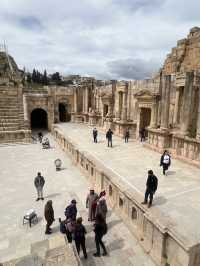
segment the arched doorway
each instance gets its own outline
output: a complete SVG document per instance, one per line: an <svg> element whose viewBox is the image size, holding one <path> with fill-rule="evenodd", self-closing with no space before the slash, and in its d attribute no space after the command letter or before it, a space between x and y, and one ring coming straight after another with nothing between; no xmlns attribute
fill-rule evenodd
<svg viewBox="0 0 200 266"><path fill-rule="evenodd" d="M67 106L66 104L60 103L59 104L59 118L60 122L69 122L71 120L71 116L69 112L68 114Z"/></svg>
<svg viewBox="0 0 200 266"><path fill-rule="evenodd" d="M139 130L144 129L146 129L149 125L150 127L151 117L151 109L149 108L141 108L140 115L140 121ZM147 135L147 130L146 133Z"/></svg>
<svg viewBox="0 0 200 266"><path fill-rule="evenodd" d="M66 122L66 108L64 104L60 103L59 104L59 118L60 122Z"/></svg>
<svg viewBox="0 0 200 266"><path fill-rule="evenodd" d="M40 108L36 108L38 109L34 109L31 113L31 129L47 129L48 127L48 123L47 112L44 110Z"/></svg>

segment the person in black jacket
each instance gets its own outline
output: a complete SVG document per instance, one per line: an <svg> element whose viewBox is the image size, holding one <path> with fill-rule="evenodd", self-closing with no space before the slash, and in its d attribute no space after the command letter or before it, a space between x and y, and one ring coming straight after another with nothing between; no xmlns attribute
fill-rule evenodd
<svg viewBox="0 0 200 266"><path fill-rule="evenodd" d="M97 143L97 140L98 132L96 128L94 128L93 131L93 135L94 143Z"/></svg>
<svg viewBox="0 0 200 266"><path fill-rule="evenodd" d="M76 203L77 203L75 199L74 198L71 202L71 204L66 207L65 212L66 219L70 219L69 218L73 221L76 221L77 212Z"/></svg>
<svg viewBox="0 0 200 266"><path fill-rule="evenodd" d="M79 217L78 219L77 217L76 224L74 232L74 238L76 246L76 248L79 256L80 251L80 247L82 247L82 249L85 259L87 259L87 254L85 244L85 234L87 233L85 228L82 224L82 217Z"/></svg>
<svg viewBox="0 0 200 266"><path fill-rule="evenodd" d="M103 250L103 254L101 255L105 256L107 255L107 251L104 244L102 240L104 234L106 234L107 230L107 226L105 221L102 215L101 214L97 214L96 217L96 221L94 225L95 238L96 248L97 252L93 254L95 257L100 257L100 246L101 246Z"/></svg>
<svg viewBox="0 0 200 266"><path fill-rule="evenodd" d="M108 143L108 148L109 146L112 147L112 137L113 133L111 129L109 129L106 134L106 136Z"/></svg>
<svg viewBox="0 0 200 266"><path fill-rule="evenodd" d="M45 180L43 176L42 177L40 172L38 172L37 178L36 176L34 180L34 184L35 186L37 191L38 197L36 200L37 201L41 199L42 200L44 200L43 195L43 189L45 182Z"/></svg>
<svg viewBox="0 0 200 266"><path fill-rule="evenodd" d="M160 162L160 166L164 167L163 168L163 174L164 176L167 169L168 171L168 169L171 164L171 158L167 150L166 149L161 157Z"/></svg>
<svg viewBox="0 0 200 266"><path fill-rule="evenodd" d="M46 225L46 229L45 234L51 234L51 229L50 227L55 220L54 217L54 211L52 205L52 200L48 200L50 201L47 201L46 206L45 204L44 215L47 223Z"/></svg>
<svg viewBox="0 0 200 266"><path fill-rule="evenodd" d="M124 139L125 137L125 143L129 143L128 142L130 135L129 130L128 128L125 132Z"/></svg>
<svg viewBox="0 0 200 266"><path fill-rule="evenodd" d="M152 170L149 170L148 172L148 176L146 184L146 189L144 202L143 200L142 204L147 204L148 202L148 197L150 197L149 204L148 203L148 208L150 208L152 204L153 198L153 196L157 189L158 184L158 180L156 176L154 174Z"/></svg>

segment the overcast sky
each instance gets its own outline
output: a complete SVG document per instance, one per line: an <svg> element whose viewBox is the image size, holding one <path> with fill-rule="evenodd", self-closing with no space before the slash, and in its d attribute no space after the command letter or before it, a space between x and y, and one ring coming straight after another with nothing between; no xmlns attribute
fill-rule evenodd
<svg viewBox="0 0 200 266"><path fill-rule="evenodd" d="M200 26L200 0L192 0L188 1L184 0L0 0L0 42L6 41L10 53L15 59L19 67L31 70L35 67L41 70L47 69L48 73L58 71L65 75L70 74L77 74L93 76L100 79L141 79L149 77L157 70L161 67L166 56L170 51L172 47L176 45L177 40L186 37L191 27L196 26Z"/></svg>

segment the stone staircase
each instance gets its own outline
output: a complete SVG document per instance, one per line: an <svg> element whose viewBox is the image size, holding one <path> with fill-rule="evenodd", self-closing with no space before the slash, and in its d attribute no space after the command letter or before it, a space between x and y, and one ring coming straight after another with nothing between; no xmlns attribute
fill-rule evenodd
<svg viewBox="0 0 200 266"><path fill-rule="evenodd" d="M26 127L24 121L23 101L22 94L22 88L10 87L5 86L1 86L0 89L0 143L28 141L30 141L30 132Z"/></svg>
<svg viewBox="0 0 200 266"><path fill-rule="evenodd" d="M77 254L76 250L74 246L70 244L66 244L66 241L64 236L59 233L58 235L52 236L48 239L38 242L35 243L31 245L30 253L26 256L2 263L3 266L81 266L82 264Z"/></svg>

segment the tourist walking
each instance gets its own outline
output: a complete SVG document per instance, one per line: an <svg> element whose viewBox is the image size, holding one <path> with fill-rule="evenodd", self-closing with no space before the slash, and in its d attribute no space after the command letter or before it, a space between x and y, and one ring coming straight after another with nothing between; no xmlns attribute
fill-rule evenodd
<svg viewBox="0 0 200 266"><path fill-rule="evenodd" d="M108 143L108 147L112 147L112 137L113 133L111 129L109 129L106 134L106 136Z"/></svg>
<svg viewBox="0 0 200 266"><path fill-rule="evenodd" d="M107 225L104 219L101 214L99 214L96 216L96 220L94 226L95 237L96 249L96 253L92 254L96 257L100 257L101 253L100 252L100 246L101 246L103 250L103 254L101 255L105 256L107 255L107 251L104 244L102 240L103 236L107 233Z"/></svg>
<svg viewBox="0 0 200 266"><path fill-rule="evenodd" d="M83 224L82 223L82 217L78 217L80 218L77 218L74 232L74 237L76 248L79 256L80 252L80 248L81 246L85 259L87 259L87 255L85 243L85 234L87 233L85 228Z"/></svg>
<svg viewBox="0 0 200 266"><path fill-rule="evenodd" d="M106 217L108 209L107 210L107 205L105 197L105 194L101 196L101 192L99 198L99 200L98 198L96 209L96 216L100 215L98 214L102 215L102 216L106 222Z"/></svg>
<svg viewBox="0 0 200 266"><path fill-rule="evenodd" d="M52 200L48 200L50 201L47 201L46 206L45 204L44 215L47 223L46 225L46 229L45 234L51 234L52 232L50 227L55 220L54 217L54 211L52 205Z"/></svg>
<svg viewBox="0 0 200 266"><path fill-rule="evenodd" d="M37 197L36 201L37 201L41 200L39 199L44 200L43 195L43 189L45 182L45 180L43 176L42 177L40 172L38 172L38 173L34 180L34 184L36 188L38 197Z"/></svg>
<svg viewBox="0 0 200 266"><path fill-rule="evenodd" d="M71 202L71 204L66 207L65 212L66 219L71 219L72 221L76 221L77 211L76 203L77 203L75 199L74 198Z"/></svg>
<svg viewBox="0 0 200 266"><path fill-rule="evenodd" d="M167 174L166 173L166 172L171 164L171 158L167 150L165 150L161 157L160 162L160 166L164 167L163 168L163 175Z"/></svg>
<svg viewBox="0 0 200 266"><path fill-rule="evenodd" d="M142 128L139 133L140 133L140 138L141 142L145 141L146 136L146 132L145 128Z"/></svg>
<svg viewBox="0 0 200 266"><path fill-rule="evenodd" d="M97 140L98 132L96 128L94 128L93 131L93 135L94 143L97 143Z"/></svg>
<svg viewBox="0 0 200 266"><path fill-rule="evenodd" d="M125 143L129 143L128 142L130 135L129 129L128 128L125 132L124 139L125 137Z"/></svg>
<svg viewBox="0 0 200 266"><path fill-rule="evenodd" d="M92 189L91 187L90 192L87 197L86 200L86 208L90 209L89 210L88 213L88 221L93 221L95 218L96 208L98 197L97 193L95 192L93 188Z"/></svg>
<svg viewBox="0 0 200 266"><path fill-rule="evenodd" d="M157 189L158 184L158 180L156 176L154 174L152 170L149 170L148 172L148 176L146 184L146 189L144 201L143 200L142 204L147 204L148 202L148 197L150 198L148 206L148 208L150 208L152 204L153 200L153 196L155 193Z"/></svg>

